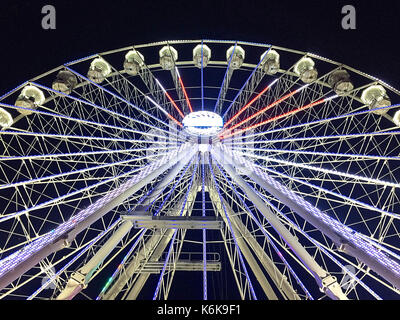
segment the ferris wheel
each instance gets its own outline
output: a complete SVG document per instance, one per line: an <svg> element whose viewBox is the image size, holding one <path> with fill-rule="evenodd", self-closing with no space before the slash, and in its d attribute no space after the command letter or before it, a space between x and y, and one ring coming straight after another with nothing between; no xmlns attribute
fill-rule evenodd
<svg viewBox="0 0 400 320"><path fill-rule="evenodd" d="M169 299L317 300L322 299L398 299L400 295L400 123L400 91L372 76L345 65L314 54L261 43L213 40L181 40L134 45L72 61L28 81L0 97L0 299L102 300Z"/></svg>

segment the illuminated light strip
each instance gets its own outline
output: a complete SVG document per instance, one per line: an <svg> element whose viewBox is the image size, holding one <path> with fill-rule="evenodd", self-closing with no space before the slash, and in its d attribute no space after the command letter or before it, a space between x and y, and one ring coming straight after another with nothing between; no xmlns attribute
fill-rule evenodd
<svg viewBox="0 0 400 320"><path fill-rule="evenodd" d="M261 178L274 188L296 203L333 232L341 237L350 243L350 246L356 248L374 259L383 267L389 269L394 275L395 273L397 279L400 279L400 264L394 260L377 248L375 243L362 238L360 234L346 225L334 219L320 210L286 187L278 182L263 171L258 168L251 162L245 159L238 152L231 152L223 145L224 152L233 157L257 176ZM387 278L381 274L382 278Z"/></svg>
<svg viewBox="0 0 400 320"><path fill-rule="evenodd" d="M106 284L102 289L98 296L97 296L96 300L100 300L104 293L115 278L120 271L121 271L122 267L126 262L128 258L137 246L139 242L143 237L145 233L147 230L146 228L142 228L136 235L135 233L135 237L138 236L138 238L125 256L112 275L108 280ZM151 189L137 202L136 206L137 206L141 205L146 198L156 189L156 185ZM131 214L133 210L131 208L128 212L128 214Z"/></svg>
<svg viewBox="0 0 400 320"><path fill-rule="evenodd" d="M336 259L323 245L311 237L305 232L300 228L277 208L263 195L257 191L255 190L260 197L267 203L277 212L289 222L297 232L299 232L305 237L334 262L343 269L346 267ZM355 276L356 275L350 272L347 272L348 275L361 286L365 289L373 296L378 300L382 300L382 298L378 295L363 282Z"/></svg>
<svg viewBox="0 0 400 320"><path fill-rule="evenodd" d="M212 168L211 162L209 162L209 166L213 179L215 188L219 196L220 201L231 233L232 237L234 241L238 256L244 272L248 282L248 284L251 294L256 301L258 299L257 298L253 287L245 264L243 258L239 245L238 245L236 237L233 231L233 229L231 221L228 213L227 212L223 199L221 195L219 186L216 180L214 172Z"/></svg>
<svg viewBox="0 0 400 320"><path fill-rule="evenodd" d="M8 188L14 188L23 185L27 185L44 181L49 180L55 179L60 177L78 174L90 171L108 167L121 165L140 160L143 160L143 158L130 158L122 161L103 164L96 166L86 168L73 171L65 172L60 173L33 179L16 182L13 183L0 185L0 190ZM159 154L154 154L156 155L148 156L148 158L152 158L160 156ZM0 222L3 222L2 217L0 214ZM156 148L159 149L168 149L166 148ZM168 150L172 150L169 147ZM131 150L125 150L128 152ZM135 151L134 149L130 151ZM108 152L104 152L104 154ZM1 157L0 160L1 162Z"/></svg>
<svg viewBox="0 0 400 320"><path fill-rule="evenodd" d="M147 99L159 109L168 117L181 127L183 127L182 123L181 123L171 115L157 103L151 98L147 96L146 97Z"/></svg>
<svg viewBox="0 0 400 320"><path fill-rule="evenodd" d="M187 93L181 77L177 67L175 67L179 80L180 84L182 89L187 103L189 108L190 112L193 112L193 109L191 104Z"/></svg>
<svg viewBox="0 0 400 320"><path fill-rule="evenodd" d="M273 248L283 262L285 264L289 271L294 277L303 290L310 299L310 300L314 300L310 293L287 261L283 256L262 225L257 219L244 200L240 195L240 194L235 187L227 177L223 171L221 169L217 162L216 161L216 165L219 169L219 170L234 192L234 193L240 200L246 209L249 215L256 224L261 232L262 232L267 239L268 240L268 244L272 245ZM252 189L258 194L259 194L256 190Z"/></svg>
<svg viewBox="0 0 400 320"><path fill-rule="evenodd" d="M292 150L286 149L254 148L246 147L246 151L251 151L266 152L273 153L271 152L285 153L289 153L307 155L327 156L336 157L343 157L360 158L364 158L372 160L400 160L400 156L384 156L376 155L358 154L344 153L322 152L317 152L306 150ZM243 148L234 148L235 151L241 151ZM308 146L304 148L308 148ZM285 141L284 139L281 140Z"/></svg>
<svg viewBox="0 0 400 320"><path fill-rule="evenodd" d="M255 137L262 135L279 132L283 130L287 130L294 129L308 125L318 125L327 122L335 120L343 119L360 115L365 115L375 111L389 110L400 106L400 104L395 104L388 106L371 109L344 114L336 116L329 118L320 119L305 123L298 124L287 127L276 129L271 130L267 132L263 132L251 134L246 136L246 138ZM398 134L400 131L389 131L385 132L362 133L362 134L358 133L345 135L334 135L322 137L320 138L327 139L333 137L333 138L338 137L345 137L345 138L353 136L366 135L393 134ZM310 140L315 139L320 139L317 137L305 137L303 138L297 138L298 139ZM288 138L286 141L295 141L296 138ZM276 141L281 142L278 140L267 140L270 141Z"/></svg>
<svg viewBox="0 0 400 320"><path fill-rule="evenodd" d="M64 67L79 77L85 80L89 83L90 83L102 91L107 93L109 94L116 99L121 101L132 107L142 113L158 122L159 122L168 127L169 127L169 125L158 118L157 117L150 114L129 101L125 99L118 94L116 94L98 84L79 73L70 68L66 66ZM131 118L132 120L138 122L138 120ZM148 124L143 122L144 125L151 126ZM159 130L162 130L160 129L153 126L155 128ZM49 89L50 90L54 91L55 90ZM127 116L121 115L125 117ZM72 96L67 96L70 97Z"/></svg>
<svg viewBox="0 0 400 320"><path fill-rule="evenodd" d="M185 117L181 110L180 109L177 105L176 103L168 93L164 87L162 85L158 79L155 79L156 82L159 86L163 92L167 97L178 112L181 117L183 118Z"/></svg>
<svg viewBox="0 0 400 320"><path fill-rule="evenodd" d="M111 138L94 136L88 137L90 136L70 135L56 134L46 133L30 132L20 131L9 130L5 131L1 131L1 135L27 136L34 136L51 138L56 139L66 139L95 140L99 140L117 142L128 142L133 144L142 143L148 143L148 141L142 140L129 139L117 138ZM162 141L157 141L157 144L171 144L176 145L176 142ZM10 157L1 157L0 161L3 161L12 158ZM92 147L96 147L97 146L89 145Z"/></svg>
<svg viewBox="0 0 400 320"><path fill-rule="evenodd" d="M232 136L242 133L266 124L268 123L290 115L307 109L323 103L337 97L337 95L336 95L329 98L325 98L320 100L301 107L287 112L264 121L245 128L237 131L235 131L230 134L226 135L221 134L221 139L225 139ZM232 128L228 129L232 131Z"/></svg>
<svg viewBox="0 0 400 320"><path fill-rule="evenodd" d="M278 104L292 96L308 87L310 85L308 84L307 84L289 93L260 110L254 114L245 119L232 127L228 129L226 129L226 132L232 131L234 129L238 127L256 117L266 111L270 109Z"/></svg>
<svg viewBox="0 0 400 320"><path fill-rule="evenodd" d="M266 167L264 168L260 166L256 165L259 169L268 171L272 173L302 184L306 185L311 188L314 188L328 194L330 194L343 199L354 204L368 209L374 211L381 213L381 214L389 216L395 219L400 219L400 215L387 211L377 207L349 197L338 193L313 184L303 180L299 178L293 177L272 169Z"/></svg>
<svg viewBox="0 0 400 320"><path fill-rule="evenodd" d="M122 218L118 218L114 223L105 230L103 231L96 237L87 244L76 256L65 265L56 273L49 278L45 283L43 283L41 287L35 291L32 295L27 298L27 300L31 300L35 297L57 278L59 277L62 272L63 272L71 265L80 257L86 252L101 238L107 233L114 228L120 223L121 219Z"/></svg>
<svg viewBox="0 0 400 320"><path fill-rule="evenodd" d="M140 131L108 124L95 122L90 120L86 120L69 116L64 115L56 113L34 109L19 107L2 103L0 105L15 110L21 109L30 111L33 113L45 116L49 116L59 118L64 120L73 121L79 123L88 124L100 127L115 129L122 131L130 132L131 133L144 135L144 132ZM132 121L137 122L156 130L164 132L168 134L169 132L163 129L154 126L147 123L130 118ZM157 136L157 135L149 133L145 134L152 135Z"/></svg>
<svg viewBox="0 0 400 320"><path fill-rule="evenodd" d="M175 229L167 255L159 279L153 298L153 300L156 300L159 291L161 286L161 283L163 279L166 269L168 263L172 252L178 229ZM193 181L195 180L196 172L197 174L197 169L199 162L197 161L194 169L193 172L190 183L188 187L182 207L181 211L179 215L180 216L182 216L186 206L189 195L193 185Z"/></svg>
<svg viewBox="0 0 400 320"><path fill-rule="evenodd" d="M126 262L128 258L136 248L139 243L143 237L147 229L141 229L143 230L139 231L138 237L128 252L124 257L120 264L119 264L117 268L112 275L108 280L97 297L96 300L100 300L104 293L110 285L119 272L121 271L122 267Z"/></svg>
<svg viewBox="0 0 400 320"><path fill-rule="evenodd" d="M292 166L315 171L322 172L327 174L331 174L348 178L356 180L360 180L376 185L383 185L387 187L400 188L400 184L366 177L348 173L338 171L330 169L320 168L305 164L301 163L293 162L289 161L266 156L261 156L240 152L242 156L257 158L290 166Z"/></svg>
<svg viewBox="0 0 400 320"><path fill-rule="evenodd" d="M170 150L172 148L168 146L168 147L144 148L130 149L126 149L110 150L112 149L98 151L78 152L69 153L47 154L30 155L18 156L0 157L0 161L15 160L34 160L46 158L72 157L78 156L99 155L109 154L116 153L122 153L141 152L149 150L154 151L162 149ZM158 144L158 141L154 143Z"/></svg>
<svg viewBox="0 0 400 320"><path fill-rule="evenodd" d="M258 99L278 81L278 79L275 79L273 82L266 87L255 97L249 102L240 110L227 122L225 123L224 128L225 128L232 122L241 114L247 109Z"/></svg>
<svg viewBox="0 0 400 320"><path fill-rule="evenodd" d="M135 173L139 172L139 176L143 169L137 168L130 171L117 176L115 176L88 186L81 189L78 189L70 193L64 194L60 196L36 205L32 207L13 213L8 214L4 216L0 216L0 223L23 215L28 214L31 212L56 203L62 200L84 192L90 190L99 186L116 180ZM171 153L165 153L163 154L157 154L151 157L166 156ZM147 157L136 158L136 160L141 160L149 158L150 156L145 156ZM124 162L128 162L131 160L125 160ZM1 266L1 260L0 263Z"/></svg>

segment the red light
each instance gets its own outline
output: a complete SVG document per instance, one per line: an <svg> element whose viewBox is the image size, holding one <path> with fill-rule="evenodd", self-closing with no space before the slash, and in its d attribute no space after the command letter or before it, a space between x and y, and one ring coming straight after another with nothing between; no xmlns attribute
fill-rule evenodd
<svg viewBox="0 0 400 320"><path fill-rule="evenodd" d="M326 99L322 99L315 102L309 104L290 111L285 113L266 120L262 122L253 125L242 129L238 131L230 133L230 134L226 135L225 136L223 132L220 136L221 139L225 139L230 137L247 131L258 127L287 116L304 110L320 104L328 100ZM232 130L232 127L231 129L228 130Z"/></svg>
<svg viewBox="0 0 400 320"><path fill-rule="evenodd" d="M168 117L181 127L183 127L182 123L181 123L172 116L173 115L168 114Z"/></svg>
<svg viewBox="0 0 400 320"><path fill-rule="evenodd" d="M181 85L183 92L189 108L190 112L193 112L193 110L189 99L184 85L182 80L180 76L177 77L179 77L179 81Z"/></svg>
<svg viewBox="0 0 400 320"><path fill-rule="evenodd" d="M165 94L175 108L178 112L181 117L184 118L184 115L175 102L167 92L165 90Z"/></svg>
<svg viewBox="0 0 400 320"><path fill-rule="evenodd" d="M270 85L269 85L265 88L255 97L240 110L227 122L225 123L224 127L226 127L233 121L242 113L249 107L262 95L270 88Z"/></svg>
<svg viewBox="0 0 400 320"><path fill-rule="evenodd" d="M296 90L287 94L281 98L275 101L269 105L260 110L254 114L245 119L232 127L225 130L222 134L233 130L243 124L247 122L256 117L262 113L270 109L281 102L292 96L300 90Z"/></svg>

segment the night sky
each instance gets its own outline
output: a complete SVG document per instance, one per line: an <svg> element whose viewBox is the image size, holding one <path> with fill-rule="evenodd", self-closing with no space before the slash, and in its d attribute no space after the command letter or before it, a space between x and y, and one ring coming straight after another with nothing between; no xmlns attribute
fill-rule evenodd
<svg viewBox="0 0 400 320"><path fill-rule="evenodd" d="M101 52L134 44L165 40L209 38L263 42L289 48L312 52L343 63L382 79L395 87L400 87L400 82L397 76L400 66L398 55L398 39L400 3L393 1L269 1L239 0L191 1L178 0L170 1L130 1L114 0L105 5L103 1L26 1L15 0L1 2L0 18L2 75L0 79L0 90L4 91L13 88L22 82L69 61L94 53ZM42 16L41 9L47 4L53 4L56 9L56 30L42 30L41 25ZM356 10L356 30L343 30L341 26L342 15L341 10L345 4L352 4Z"/></svg>
<svg viewBox="0 0 400 320"><path fill-rule="evenodd" d="M400 82L398 75L400 68L398 41L400 2L390 1L318 1L216 0L212 1L190 0L159 1L149 0L114 0L105 5L106 1L26 1L1 1L0 16L1 52L0 94L8 91L25 81L69 61L96 53L136 44L166 40L191 39L222 39L261 42L302 51L308 51L338 61L379 78L396 88L400 88ZM42 15L41 10L45 4L52 4L56 9L56 30L43 30L41 26ZM341 8L349 3L356 8L356 30L344 30L341 25L342 15Z"/></svg>

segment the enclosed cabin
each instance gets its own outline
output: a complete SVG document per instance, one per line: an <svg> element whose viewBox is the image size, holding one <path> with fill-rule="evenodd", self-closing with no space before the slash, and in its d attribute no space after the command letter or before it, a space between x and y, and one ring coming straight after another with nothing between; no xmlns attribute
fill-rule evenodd
<svg viewBox="0 0 400 320"><path fill-rule="evenodd" d="M260 65L262 69L265 73L269 75L273 75L277 73L279 71L280 67L280 56L278 52L272 49L268 50L261 55L260 59L261 63Z"/></svg>
<svg viewBox="0 0 400 320"><path fill-rule="evenodd" d="M330 75L328 78L328 82L329 86L333 89L336 94L340 96L344 96L346 95L354 89L354 85L352 83L350 79L350 76L347 70L341 69L337 70L334 70Z"/></svg>
<svg viewBox="0 0 400 320"><path fill-rule="evenodd" d="M144 64L144 56L140 53L137 51L133 49L126 54L125 57L124 65L123 65L125 72L129 75L134 76L138 75L141 69L143 68Z"/></svg>
<svg viewBox="0 0 400 320"><path fill-rule="evenodd" d="M381 85L372 85L364 90L362 93L361 97L361 101L371 109L376 114L382 115L387 113L387 108L383 108L389 106L390 106L391 102L386 92L385 88ZM378 108L382 108L384 109L380 109Z"/></svg>
<svg viewBox="0 0 400 320"><path fill-rule="evenodd" d="M397 110L394 115L393 117L393 121L399 128L400 126L400 110Z"/></svg>
<svg viewBox="0 0 400 320"><path fill-rule="evenodd" d="M13 119L10 113L6 110L0 107L0 128L4 128L3 129L11 127L13 123Z"/></svg>
<svg viewBox="0 0 400 320"><path fill-rule="evenodd" d="M52 85L53 90L55 90L61 92L65 94L71 94L72 90L77 86L78 82L77 77L71 72L67 70L61 70L57 75Z"/></svg>
<svg viewBox="0 0 400 320"><path fill-rule="evenodd" d="M112 71L111 67L104 59L100 58L97 58L92 61L87 75L90 80L98 84L102 83L106 78L106 77L110 75Z"/></svg>
<svg viewBox="0 0 400 320"><path fill-rule="evenodd" d="M244 61L245 57L245 51L242 47L238 46L232 46L227 50L226 55L228 65L230 61L230 67L234 70L239 69L242 65Z"/></svg>
<svg viewBox="0 0 400 320"><path fill-rule="evenodd" d="M206 45L198 44L193 50L193 61L195 66L201 69L206 67L211 59L211 49Z"/></svg>
<svg viewBox="0 0 400 320"><path fill-rule="evenodd" d="M294 73L306 84L314 82L317 78L318 76L318 72L316 68L315 67L315 63L311 58L307 57L304 57L301 59L295 64L294 69Z"/></svg>
<svg viewBox="0 0 400 320"><path fill-rule="evenodd" d="M172 70L175 66L175 64L178 59L178 53L176 49L175 49L171 46L165 46L159 51L160 63L161 67L165 70Z"/></svg>
<svg viewBox="0 0 400 320"><path fill-rule="evenodd" d="M19 113L23 115L28 116L32 114L34 112L31 110L35 110L45 102L45 97L43 91L36 87L31 85L27 85L29 86L24 87L17 99L15 103L15 106L19 107L22 109L18 109Z"/></svg>

